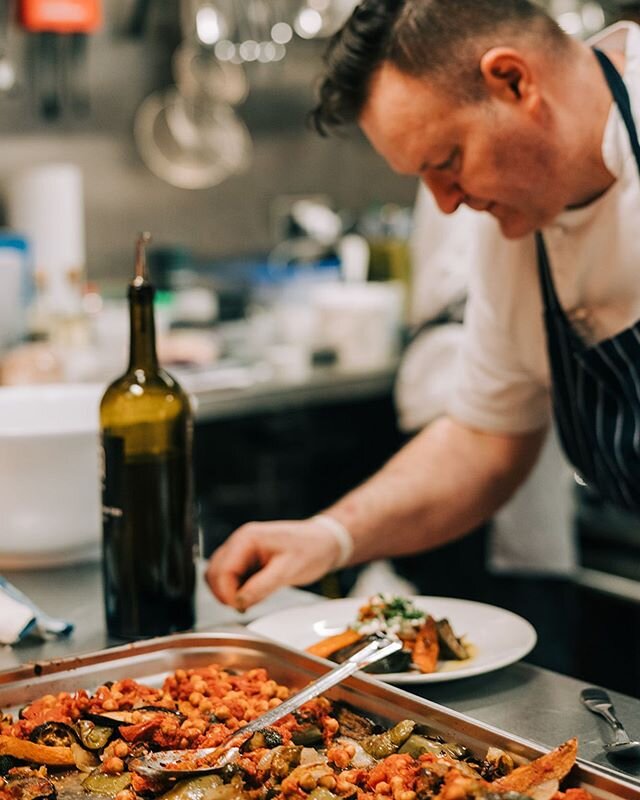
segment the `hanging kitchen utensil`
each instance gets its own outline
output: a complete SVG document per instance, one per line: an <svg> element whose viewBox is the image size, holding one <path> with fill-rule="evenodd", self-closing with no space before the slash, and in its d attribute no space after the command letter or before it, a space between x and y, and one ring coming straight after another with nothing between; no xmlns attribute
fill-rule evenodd
<svg viewBox="0 0 640 800"><path fill-rule="evenodd" d="M10 56L8 44L9 38L9 33L13 19L14 4L13 0L0 0L0 94L10 94L15 87L16 83L16 71L15 66Z"/></svg>
<svg viewBox="0 0 640 800"><path fill-rule="evenodd" d="M74 113L81 114L88 112L88 88L85 82L87 36L98 29L102 21L102 11L101 0L57 0L54 4L48 0L20 0L19 19L25 30L34 36L33 59L34 90L41 115L49 121L59 117L67 100Z"/></svg>
<svg viewBox="0 0 640 800"><path fill-rule="evenodd" d="M195 106L180 94L174 86L162 91L155 92L145 99L136 113L134 135L138 150L144 162L153 173L173 186L188 189L207 188L218 184L233 174L242 171L248 165L251 149L251 139L246 127L228 104L211 103Z"/></svg>

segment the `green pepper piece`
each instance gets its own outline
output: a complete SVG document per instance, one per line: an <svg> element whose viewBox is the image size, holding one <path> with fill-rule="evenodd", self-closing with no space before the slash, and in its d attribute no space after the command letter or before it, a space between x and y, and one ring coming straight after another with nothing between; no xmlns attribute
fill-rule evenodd
<svg viewBox="0 0 640 800"><path fill-rule="evenodd" d="M104 726L99 726L88 720L79 720L76 724L76 729L82 745L88 749L93 750L99 750L104 748L115 731L115 729Z"/></svg>
<svg viewBox="0 0 640 800"><path fill-rule="evenodd" d="M318 725L312 724L304 728L292 732L292 740L294 744L309 747L319 744L323 742L323 735L321 730Z"/></svg>
<svg viewBox="0 0 640 800"><path fill-rule="evenodd" d="M391 729L381 734L369 736L362 740L361 744L364 750L376 759L382 759L396 752L401 745L408 739L416 724L413 720L403 720Z"/></svg>
<svg viewBox="0 0 640 800"><path fill-rule="evenodd" d="M218 789L222 788L229 791L232 787L225 787L222 778L218 775L207 775L199 777L180 781L168 791L161 796L160 800L210 800L217 795Z"/></svg>
<svg viewBox="0 0 640 800"><path fill-rule="evenodd" d="M338 800L338 796L325 787L315 787L308 796L310 800Z"/></svg>
<svg viewBox="0 0 640 800"><path fill-rule="evenodd" d="M132 778L131 774L126 772L116 775L110 775L95 769L82 782L82 786L88 791L112 797L114 797L129 786Z"/></svg>

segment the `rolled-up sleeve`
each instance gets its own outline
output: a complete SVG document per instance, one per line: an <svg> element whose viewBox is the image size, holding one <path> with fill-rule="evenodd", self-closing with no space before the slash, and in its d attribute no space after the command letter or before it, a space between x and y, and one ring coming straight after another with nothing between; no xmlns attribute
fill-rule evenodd
<svg viewBox="0 0 640 800"><path fill-rule="evenodd" d="M549 423L550 411L542 307L537 281L534 244L531 239L508 242L500 237L494 229L488 227L479 238L477 260L471 273L469 299L465 315L465 331L459 352L447 410L451 416L472 427L489 432L510 433L523 433L543 428Z"/></svg>

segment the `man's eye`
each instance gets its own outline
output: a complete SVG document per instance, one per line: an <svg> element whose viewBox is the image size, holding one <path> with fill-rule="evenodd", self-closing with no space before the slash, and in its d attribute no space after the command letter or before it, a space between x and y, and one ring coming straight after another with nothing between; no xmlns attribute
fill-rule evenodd
<svg viewBox="0 0 640 800"><path fill-rule="evenodd" d="M438 164L433 165L433 169L440 171L445 171L451 169L454 165L456 161L459 149L455 148L447 160Z"/></svg>

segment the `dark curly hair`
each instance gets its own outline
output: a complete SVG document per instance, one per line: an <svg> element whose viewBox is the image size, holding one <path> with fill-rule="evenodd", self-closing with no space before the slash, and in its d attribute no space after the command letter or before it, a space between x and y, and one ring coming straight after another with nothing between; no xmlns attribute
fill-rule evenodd
<svg viewBox="0 0 640 800"><path fill-rule="evenodd" d="M481 54L492 46L512 44L526 36L559 53L567 49L569 38L543 9L530 0L362 0L343 27L331 39L325 55L326 70L320 84L318 105L310 112L311 125L324 136L333 128L357 122L367 99L371 79L383 62L389 62L408 75L432 77L459 102L477 101L485 94L479 64Z"/></svg>

